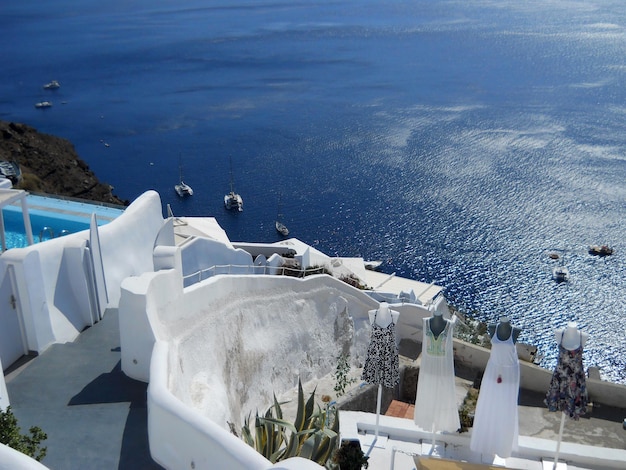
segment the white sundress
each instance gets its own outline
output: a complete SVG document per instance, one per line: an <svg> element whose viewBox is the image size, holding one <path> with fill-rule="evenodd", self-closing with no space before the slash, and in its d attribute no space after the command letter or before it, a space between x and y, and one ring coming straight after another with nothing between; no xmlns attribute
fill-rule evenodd
<svg viewBox="0 0 626 470"><path fill-rule="evenodd" d="M475 452L490 455L496 454L503 459L510 456L513 450L517 450L518 436L518 404L520 373L519 360L513 338L513 330L507 340L499 340L497 336L498 326L496 326L496 332L491 339L492 345L490 356L482 380L478 398L470 444L470 449Z"/></svg>
<svg viewBox="0 0 626 470"><path fill-rule="evenodd" d="M430 319L425 317L424 322L421 361L415 402L414 423L422 429L431 432L443 431L456 432L460 427L458 408L456 397L453 349L453 334L454 320L446 320L446 326L436 339L430 328Z"/></svg>

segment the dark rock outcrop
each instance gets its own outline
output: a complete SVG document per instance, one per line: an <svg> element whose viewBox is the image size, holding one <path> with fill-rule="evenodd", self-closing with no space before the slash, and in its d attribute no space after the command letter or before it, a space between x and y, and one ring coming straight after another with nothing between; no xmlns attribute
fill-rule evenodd
<svg viewBox="0 0 626 470"><path fill-rule="evenodd" d="M19 164L22 172L22 180L14 187L32 192L41 192L55 195L72 197L113 204L128 205L128 201L124 201L113 194L111 186L100 182L84 161L78 156L74 147L68 140L39 132L35 129L24 124L0 121L0 161L13 161Z"/></svg>

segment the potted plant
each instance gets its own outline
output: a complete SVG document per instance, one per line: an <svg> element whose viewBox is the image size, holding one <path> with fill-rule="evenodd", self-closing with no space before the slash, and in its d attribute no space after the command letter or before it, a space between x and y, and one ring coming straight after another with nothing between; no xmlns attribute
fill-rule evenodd
<svg viewBox="0 0 626 470"><path fill-rule="evenodd" d="M368 468L368 461L369 457L365 456L361 448L360 441L348 439L342 441L341 445L335 452L333 456L333 463L337 464L340 470L360 470L363 468Z"/></svg>

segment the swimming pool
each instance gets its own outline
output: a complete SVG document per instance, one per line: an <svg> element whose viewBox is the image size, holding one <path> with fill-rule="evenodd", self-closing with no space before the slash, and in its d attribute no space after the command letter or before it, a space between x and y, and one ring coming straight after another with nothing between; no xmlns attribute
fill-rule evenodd
<svg viewBox="0 0 626 470"><path fill-rule="evenodd" d="M120 207L82 201L29 194L26 198L31 222L34 241L36 243L72 233L80 232L89 228L92 213L96 214L98 225L104 225L115 219L124 212L124 208ZM21 204L5 206L2 211L5 227L6 245L7 249L28 246L23 220Z"/></svg>

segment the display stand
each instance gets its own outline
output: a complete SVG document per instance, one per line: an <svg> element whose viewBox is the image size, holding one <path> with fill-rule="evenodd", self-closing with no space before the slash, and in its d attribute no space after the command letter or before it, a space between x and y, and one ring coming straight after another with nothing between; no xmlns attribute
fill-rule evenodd
<svg viewBox="0 0 626 470"><path fill-rule="evenodd" d="M378 387L377 406L375 428L375 433L373 436L370 434L366 434L361 441L364 445L370 447L385 448L387 443L387 436L383 436L379 435L379 422L381 405L382 397L382 384L379 384Z"/></svg>
<svg viewBox="0 0 626 470"><path fill-rule="evenodd" d="M421 452L422 455L439 457L441 458L445 457L445 442L437 443L436 439L437 431L436 423L433 423L431 429L431 443L422 443Z"/></svg>
<svg viewBox="0 0 626 470"><path fill-rule="evenodd" d="M360 436L360 440L363 445L370 448L370 449L374 447L381 448L385 448L387 443L388 437L379 435L379 422L381 405L382 397L382 384L378 385L377 407L376 414L375 431L375 435L367 434L363 435L365 436Z"/></svg>
<svg viewBox="0 0 626 470"><path fill-rule="evenodd" d="M542 460L542 470L567 470L567 464L563 462L559 462L555 464L555 462L551 460L550 461L546 460Z"/></svg>
<svg viewBox="0 0 626 470"><path fill-rule="evenodd" d="M553 462L542 460L543 470L566 470L568 466L564 463L559 463L558 461L564 428L565 420L565 413L562 413L560 426L555 456Z"/></svg>
<svg viewBox="0 0 626 470"><path fill-rule="evenodd" d="M378 398L376 402L376 424L374 428L374 434L365 434L359 436L359 440L364 447L368 447L370 451L366 452L367 456L372 450L372 448L377 447L383 449L387 446L387 436L381 436L379 433L378 424L380 420L380 405L382 401L383 389L382 384L378 384Z"/></svg>

